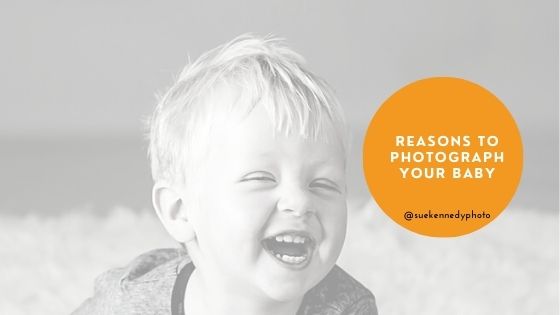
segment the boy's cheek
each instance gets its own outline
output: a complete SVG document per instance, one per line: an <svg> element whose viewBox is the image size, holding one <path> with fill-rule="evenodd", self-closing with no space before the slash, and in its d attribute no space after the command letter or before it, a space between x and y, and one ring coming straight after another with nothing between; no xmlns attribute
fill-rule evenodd
<svg viewBox="0 0 560 315"><path fill-rule="evenodd" d="M318 216L319 215L326 218L326 219L333 218L336 220L339 220L343 218L346 218L347 214L347 202L345 198L336 197L338 198L334 198L327 200L322 200L317 203Z"/></svg>
<svg viewBox="0 0 560 315"><path fill-rule="evenodd" d="M341 246L344 240L346 234L347 224L347 211L346 207L342 207L335 209L333 209L323 216L320 220L322 221L325 232L334 244L334 246Z"/></svg>

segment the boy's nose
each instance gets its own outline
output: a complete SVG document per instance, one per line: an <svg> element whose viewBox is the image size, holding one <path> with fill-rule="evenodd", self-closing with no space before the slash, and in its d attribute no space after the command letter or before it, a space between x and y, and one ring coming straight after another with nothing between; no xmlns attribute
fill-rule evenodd
<svg viewBox="0 0 560 315"><path fill-rule="evenodd" d="M299 217L309 215L315 212L311 199L308 192L303 189L299 188L292 189L286 189L277 204L278 210L284 213Z"/></svg>

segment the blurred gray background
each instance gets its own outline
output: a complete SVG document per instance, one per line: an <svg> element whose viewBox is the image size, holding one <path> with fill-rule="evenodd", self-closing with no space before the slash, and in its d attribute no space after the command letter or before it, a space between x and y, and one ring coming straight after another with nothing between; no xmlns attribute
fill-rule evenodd
<svg viewBox="0 0 560 315"><path fill-rule="evenodd" d="M3 1L0 5L0 94L1 98L0 117L0 212L16 214L30 213L53 214L78 209L102 213L117 204L140 209L149 208L151 183L142 120L154 106L156 92L163 90L186 63L188 56L195 58L205 51L246 32L277 35L286 38L291 46L308 60L310 68L332 84L344 105L355 135L350 176L352 199L366 199L368 195L361 173L361 148L364 131L379 105L396 90L409 82L431 76L457 76L476 82L488 88L506 104L518 123L524 142L525 164L522 182L511 204L518 207L554 211L558 210L558 2L521 0L475 1L317 1L272 1L30 1Z"/></svg>

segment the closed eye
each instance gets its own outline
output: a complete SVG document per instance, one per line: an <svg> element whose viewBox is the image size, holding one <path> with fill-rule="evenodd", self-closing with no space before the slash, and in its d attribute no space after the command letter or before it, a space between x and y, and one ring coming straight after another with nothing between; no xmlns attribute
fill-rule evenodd
<svg viewBox="0 0 560 315"><path fill-rule="evenodd" d="M314 188L323 189L331 191L340 193L342 192L340 187L333 181L325 178L321 178L314 180L309 186L310 188Z"/></svg>
<svg viewBox="0 0 560 315"><path fill-rule="evenodd" d="M245 175L240 181L243 182L255 181L270 182L276 182L275 178L271 173L262 171L258 171L256 172L252 172Z"/></svg>

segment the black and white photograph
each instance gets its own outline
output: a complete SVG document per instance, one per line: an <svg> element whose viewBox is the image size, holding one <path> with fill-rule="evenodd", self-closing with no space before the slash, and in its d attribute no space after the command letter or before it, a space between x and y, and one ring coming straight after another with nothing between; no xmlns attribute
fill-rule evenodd
<svg viewBox="0 0 560 315"><path fill-rule="evenodd" d="M439 1L59 1L26 0L0 2L0 97L0 314L67 314L86 315L137 314L355 315L434 314L488 315L493 314L559 314L559 9L557 1ZM501 101L517 127L522 145L522 169L519 182L505 209L483 227L450 238L418 234L396 223L375 197L364 172L364 141L373 117L394 93L420 79L459 78L481 85ZM485 198L499 193L499 187L472 198ZM404 118L393 126L407 131ZM403 190L396 198L414 198ZM375 185L389 184L379 177Z"/></svg>

